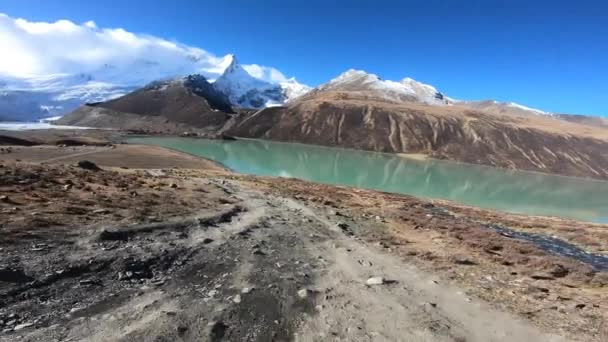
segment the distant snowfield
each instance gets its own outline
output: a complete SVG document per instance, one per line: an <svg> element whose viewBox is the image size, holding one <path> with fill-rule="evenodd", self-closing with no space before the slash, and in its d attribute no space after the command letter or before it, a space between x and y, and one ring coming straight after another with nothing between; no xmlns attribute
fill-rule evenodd
<svg viewBox="0 0 608 342"><path fill-rule="evenodd" d="M29 130L34 130L57 129L92 129L94 128L86 127L71 126L61 125L53 125L47 122L0 122L0 130L18 131Z"/></svg>

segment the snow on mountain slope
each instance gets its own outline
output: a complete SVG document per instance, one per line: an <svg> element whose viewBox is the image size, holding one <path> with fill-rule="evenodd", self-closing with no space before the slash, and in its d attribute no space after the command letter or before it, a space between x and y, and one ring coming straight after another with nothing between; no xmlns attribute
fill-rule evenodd
<svg viewBox="0 0 608 342"><path fill-rule="evenodd" d="M0 121L37 121L44 118L62 115L75 109L84 103L107 101L124 95L153 81L184 76L192 73L197 69L181 67L174 70L169 74L152 61L140 60L128 68L107 64L92 72L72 74L59 74L31 77L17 77L0 76ZM216 75L221 75L214 84L216 88L226 94L233 104L243 107L256 108L280 105L307 92L311 88L299 83L293 78L283 82L271 83L254 77L248 73L233 55L228 55L220 62Z"/></svg>
<svg viewBox="0 0 608 342"><path fill-rule="evenodd" d="M232 103L238 106L246 108L260 108L281 105L294 98L300 96L308 91L311 88L299 83L293 78L284 82L276 83L272 83L261 80L254 77L245 70L234 55L229 55L227 58L228 64L221 76L213 83L216 88L226 94Z"/></svg>
<svg viewBox="0 0 608 342"><path fill-rule="evenodd" d="M547 112L540 110L521 105L513 102L501 102L493 100L486 100L484 101L455 101L454 103L474 109L479 110L486 112L495 113L499 114L510 113L528 115L540 115L553 116L553 113Z"/></svg>
<svg viewBox="0 0 608 342"><path fill-rule="evenodd" d="M433 86L419 82L411 78L408 77L399 82L403 85L409 90L415 94L423 102L432 103L448 103L447 98Z"/></svg>
<svg viewBox="0 0 608 342"><path fill-rule="evenodd" d="M508 106L519 109L525 111L532 112L543 115L551 115L551 113L543 111L538 109L532 108L525 106L512 102L508 102L507 101L506 106Z"/></svg>
<svg viewBox="0 0 608 342"><path fill-rule="evenodd" d="M283 90L283 94L285 95L287 101L290 101L294 99L304 95L309 92L312 88L306 85L299 83L295 78L291 78L286 81L278 83Z"/></svg>
<svg viewBox="0 0 608 342"><path fill-rule="evenodd" d="M430 104L439 105L449 103L448 99L446 98L432 86L421 83L409 78L404 79L400 82L391 81L382 79L376 75L359 70L350 69L340 75L336 78L316 88L315 91L336 91L361 92L393 102L410 101L416 101Z"/></svg>
<svg viewBox="0 0 608 342"><path fill-rule="evenodd" d="M121 96L135 89L137 86L119 85L94 80L91 75L80 74L74 75L60 74L41 77L19 78L4 78L0 85L0 121L37 121L42 119L61 115L74 109L84 103L104 101Z"/></svg>
<svg viewBox="0 0 608 342"><path fill-rule="evenodd" d="M0 121L37 121L45 118L59 116L73 110L84 103L107 101L124 95L154 80L170 78L152 61L139 60L128 69L107 64L92 72L71 74L60 74L32 77L0 77ZM434 105L459 105L488 112L503 113L507 112L538 115L552 115L546 112L510 102L484 101L462 101L449 98L430 85L406 77L399 82L382 79L376 75L362 71L350 69L336 78L314 89L315 92L328 91L356 92L393 102L413 101ZM248 108L259 108L282 105L309 92L311 88L298 82L293 78L271 82L255 77L242 66L234 55L228 55L219 62L216 75L220 75L213 84L214 88L225 94L233 105ZM174 71L187 73L187 69Z"/></svg>
<svg viewBox="0 0 608 342"><path fill-rule="evenodd" d="M456 105L471 109L500 114L508 113L512 113L524 115L553 115L547 112L525 106L512 102L500 102L491 100L487 101L471 101L459 100L448 97L439 91L433 86L419 82L409 77L405 78L399 82L384 80L376 75L359 70L350 69L330 81L315 88L311 93L327 91L350 92L361 94L365 96L397 103L404 101L412 101L424 103L431 105Z"/></svg>

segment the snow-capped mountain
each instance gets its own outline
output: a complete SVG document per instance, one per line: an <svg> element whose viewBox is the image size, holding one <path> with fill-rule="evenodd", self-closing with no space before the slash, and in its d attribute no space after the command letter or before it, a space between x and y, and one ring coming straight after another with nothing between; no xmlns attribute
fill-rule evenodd
<svg viewBox="0 0 608 342"><path fill-rule="evenodd" d="M337 77L315 89L316 92L329 91L357 92L392 102L414 101L437 105L447 104L451 101L432 86L418 82L410 78L406 78L399 82L382 79L376 75L359 70L350 69Z"/></svg>
<svg viewBox="0 0 608 342"><path fill-rule="evenodd" d="M214 82L214 86L220 91L227 95L231 102L235 105L245 108L259 108L282 105L292 99L302 95L309 91L310 87L299 83L293 78L285 82L275 84L258 79L254 77L245 70L234 55L230 55L228 65L220 77Z"/></svg>
<svg viewBox="0 0 608 342"><path fill-rule="evenodd" d="M521 105L513 102L500 102L492 100L484 101L471 101L459 100L451 98L439 91L434 86L419 82L411 78L407 77L398 82L389 80L384 80L374 74L359 70L350 69L328 82L317 87L310 92L311 95L320 92L331 91L353 93L362 95L368 98L380 99L385 101L398 103L401 102L418 102L430 105L456 105L472 109L495 113L512 113L528 115L552 115L552 113L545 112L540 110Z"/></svg>
<svg viewBox="0 0 608 342"><path fill-rule="evenodd" d="M0 121L37 121L46 118L60 116L73 110L85 103L107 101L127 94L154 81L171 79L197 73L199 69L198 61L193 57L191 65L184 63L170 70L151 60L138 60L126 66L122 65L105 64L94 70L72 74L60 74L44 76L15 78L0 75ZM248 73L232 54L223 58L224 62L218 64L217 70L208 71L203 75L209 79L217 78L213 86L228 96L233 105L250 108L259 108L279 105L308 91L310 87L301 84L292 78L284 82L272 83L257 78Z"/></svg>
<svg viewBox="0 0 608 342"><path fill-rule="evenodd" d="M551 115L550 113L509 102L485 101L466 101L449 98L433 86L408 78L398 81L384 80L376 75L359 70L348 70L332 80L313 89L298 82L293 78L280 82L271 82L255 77L242 66L234 55L226 55L211 76L203 75L208 79L216 78L212 83L213 87L224 94L233 106L245 108L260 108L282 105L305 94L328 91L349 92L363 94L367 97L393 102L411 101L434 105L457 105L488 112ZM93 71L74 74L61 74L38 77L20 78L0 77L0 121L36 121L46 118L60 116L75 109L84 103L107 101L124 95L153 81L161 79L172 79L193 73L184 67L170 71L178 74L168 75L159 69L159 65L152 61L138 60L127 68L106 64Z"/></svg>

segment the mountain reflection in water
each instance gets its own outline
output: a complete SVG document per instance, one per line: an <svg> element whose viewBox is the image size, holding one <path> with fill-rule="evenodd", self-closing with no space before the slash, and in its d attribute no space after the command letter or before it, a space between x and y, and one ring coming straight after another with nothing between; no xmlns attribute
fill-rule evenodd
<svg viewBox="0 0 608 342"><path fill-rule="evenodd" d="M397 155L300 144L274 142L258 140L245 140L229 141L164 137L128 138L129 143L151 144L162 146L214 160L237 172L257 175L298 178L323 183L358 187L412 195L427 198L451 200L463 204L517 213L563 217L595 222L608 222L608 182L517 171L511 171L448 161L426 160L417 160Z"/></svg>

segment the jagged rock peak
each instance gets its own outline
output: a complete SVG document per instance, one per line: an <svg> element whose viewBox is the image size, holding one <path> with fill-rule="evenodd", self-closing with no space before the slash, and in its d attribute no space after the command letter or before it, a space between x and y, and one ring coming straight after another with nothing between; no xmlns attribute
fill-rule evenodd
<svg viewBox="0 0 608 342"><path fill-rule="evenodd" d="M230 62L224 71L224 74L229 73L231 73L237 71L237 69L241 69L242 68L235 54L230 54L226 57L229 61L230 59Z"/></svg>

